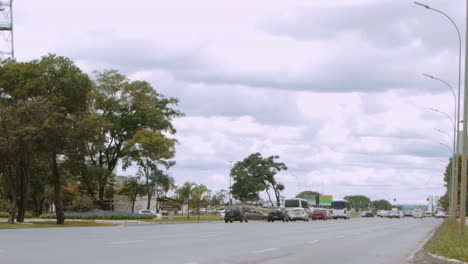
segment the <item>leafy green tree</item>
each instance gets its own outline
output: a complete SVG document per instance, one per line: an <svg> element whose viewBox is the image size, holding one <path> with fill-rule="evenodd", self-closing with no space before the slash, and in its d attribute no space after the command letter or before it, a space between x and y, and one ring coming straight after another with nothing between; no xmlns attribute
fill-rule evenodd
<svg viewBox="0 0 468 264"><path fill-rule="evenodd" d="M55 203L57 219L57 224L63 224L65 219L61 200L63 163L67 158L69 143L74 141L73 132L80 128L75 125L82 112L86 109L87 94L91 87L91 83L88 77L67 58L51 55L47 55L38 60L34 60L30 62L19 63L14 61L5 61L0 64L0 99L2 103L3 114L8 111L15 115L20 115L18 120L20 130L14 128L14 124L2 118L4 132L15 136L3 142L3 154L16 150L7 147L13 138L24 140L20 144L22 153L9 153L16 159L13 163L3 158L4 170L10 170L8 178L10 185L17 181L21 187L15 192L12 188L8 188L10 192L9 197L17 202L18 212L18 221L23 221L24 213L28 192L33 156L42 155L48 158L51 179L55 192ZM14 162L19 162L20 166L14 166ZM22 138L17 136L23 133ZM13 214L16 209L12 207ZM33 112L31 108L36 108Z"/></svg>
<svg viewBox="0 0 468 264"><path fill-rule="evenodd" d="M275 175L282 170L287 170L287 166L283 163L275 161L280 158L277 156L271 156L264 159L260 153L255 153L250 155L242 161L235 164L231 171L231 175L233 175L234 183L231 188L231 191L234 197L242 201L258 201L260 191L266 191L270 201L273 204L269 190L273 190L276 200L277 206L280 206L280 197L281 193L284 189L284 185L276 181Z"/></svg>
<svg viewBox="0 0 468 264"><path fill-rule="evenodd" d="M159 203L161 197L162 199L162 196L166 197L168 192L171 190L175 189L175 179L171 176L164 172L160 170L156 174L154 179L155 187L154 189L156 193L156 198L157 203L156 207L158 212L159 212Z"/></svg>
<svg viewBox="0 0 468 264"><path fill-rule="evenodd" d="M181 112L173 108L179 100L172 98L166 98L157 92L149 83L142 81L130 81L124 76L113 70L100 72L96 72L96 76L94 88L90 94L89 113L83 123L89 133L83 160L89 161L88 165L95 168L82 170L83 183L87 185L84 189L91 191L90 195L94 196L95 188L97 193L97 201L102 207L105 196L105 189L109 187L109 180L112 176L112 172L120 159L137 161L138 165L147 165L146 160L162 162L173 157L174 152L173 147L175 140L167 138L177 132L172 124L173 118L181 116ZM97 188L93 187L93 183L97 183Z"/></svg>
<svg viewBox="0 0 468 264"><path fill-rule="evenodd" d="M31 174L31 170L34 151L34 142L37 143L38 137L37 137L40 124L39 118L41 106L34 102L18 101L4 102L0 102L0 168L2 172L6 197L9 203L8 208L9 214L8 223L14 223L16 219L19 223L24 220L24 213Z"/></svg>
<svg viewBox="0 0 468 264"><path fill-rule="evenodd" d="M176 190L177 199L180 203L181 204L187 204L188 209L190 209L191 203L191 199L194 188L198 185L197 184L193 182L185 182L184 184L177 189ZM189 217L190 213L187 213L187 219L191 218Z"/></svg>
<svg viewBox="0 0 468 264"><path fill-rule="evenodd" d="M197 185L193 187L191 201L192 201L192 205L196 210L198 218L199 221L200 219L200 208L203 206L207 206L209 202L209 192L210 192L206 186L202 185Z"/></svg>
<svg viewBox="0 0 468 264"><path fill-rule="evenodd" d="M356 211L357 212L364 209L369 208L371 201L368 197L361 195L353 195L351 196L345 196L344 199L350 202L351 207L355 209Z"/></svg>
<svg viewBox="0 0 468 264"><path fill-rule="evenodd" d="M146 190L144 184L141 183L139 177L128 177L125 181L123 185L118 188L117 193L118 194L126 197L131 201L132 207L132 214L134 211L136 198L140 195L144 195Z"/></svg>
<svg viewBox="0 0 468 264"><path fill-rule="evenodd" d="M392 207L391 203L389 201L381 199L382 200L376 200L371 202L372 206L374 210L390 210Z"/></svg>

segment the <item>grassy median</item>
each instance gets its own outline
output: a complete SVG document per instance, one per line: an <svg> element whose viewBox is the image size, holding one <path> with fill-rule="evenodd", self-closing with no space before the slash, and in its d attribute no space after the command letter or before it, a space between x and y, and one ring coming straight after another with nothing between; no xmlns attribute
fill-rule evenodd
<svg viewBox="0 0 468 264"><path fill-rule="evenodd" d="M425 249L429 252L433 254L445 257L445 258L461 260L462 261L468 262L468 235L466 232L464 236L459 236L457 228L455 225L450 224L447 219L436 231L430 241L425 245Z"/></svg>
<svg viewBox="0 0 468 264"><path fill-rule="evenodd" d="M77 227L91 227L112 226L116 226L113 224L109 224L97 223L93 221L82 221L78 222L72 221L66 221L64 225L58 225L53 221L48 221L46 222L37 222L19 223L11 224L3 222L0 222L0 229L14 229L37 228L54 228Z"/></svg>

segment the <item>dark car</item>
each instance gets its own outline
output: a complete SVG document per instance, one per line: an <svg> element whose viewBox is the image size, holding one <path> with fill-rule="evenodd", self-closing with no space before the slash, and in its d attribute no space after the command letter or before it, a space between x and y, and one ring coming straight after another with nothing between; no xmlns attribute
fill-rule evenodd
<svg viewBox="0 0 468 264"><path fill-rule="evenodd" d="M233 221L248 222L248 219L245 210L240 206L231 206L227 208L226 207L225 214L225 218L224 216L225 223L231 222L232 223Z"/></svg>
<svg viewBox="0 0 468 264"><path fill-rule="evenodd" d="M287 212L286 209L278 207L274 207L276 208L270 208L267 218L268 222L273 222L276 220L280 220L284 222L287 221L285 222L289 221L289 217Z"/></svg>
<svg viewBox="0 0 468 264"><path fill-rule="evenodd" d="M403 211L403 217L413 217L413 212L410 210L407 210Z"/></svg>
<svg viewBox="0 0 468 264"><path fill-rule="evenodd" d="M362 217L366 217L365 218L369 217L373 218L374 216L374 214L370 211L366 211L362 213Z"/></svg>
<svg viewBox="0 0 468 264"><path fill-rule="evenodd" d="M250 211L245 213L247 217L248 220L265 220L267 219L267 215L260 211L256 210L252 210Z"/></svg>
<svg viewBox="0 0 468 264"><path fill-rule="evenodd" d="M323 209L314 209L310 214L311 219L314 220L327 220L327 211Z"/></svg>

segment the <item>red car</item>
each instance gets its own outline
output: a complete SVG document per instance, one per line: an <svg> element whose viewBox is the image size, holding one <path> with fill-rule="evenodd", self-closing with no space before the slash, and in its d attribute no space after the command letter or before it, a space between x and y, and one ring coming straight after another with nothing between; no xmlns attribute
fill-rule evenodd
<svg viewBox="0 0 468 264"><path fill-rule="evenodd" d="M310 216L312 220L318 220L316 219L323 220L327 220L327 214L326 210L320 209L315 209L311 212Z"/></svg>

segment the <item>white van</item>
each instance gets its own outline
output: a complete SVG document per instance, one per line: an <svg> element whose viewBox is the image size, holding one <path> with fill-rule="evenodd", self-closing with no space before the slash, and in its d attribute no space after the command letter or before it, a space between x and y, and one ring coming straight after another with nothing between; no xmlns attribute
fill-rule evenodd
<svg viewBox="0 0 468 264"><path fill-rule="evenodd" d="M418 218L422 219L424 217L423 213L421 209L415 209L413 212L413 217L414 219Z"/></svg>
<svg viewBox="0 0 468 264"><path fill-rule="evenodd" d="M298 220L309 221L309 211L310 213L309 205L306 199L295 198L293 199L289 199L285 200L284 205L284 206L288 213L288 217L290 221L294 221Z"/></svg>

